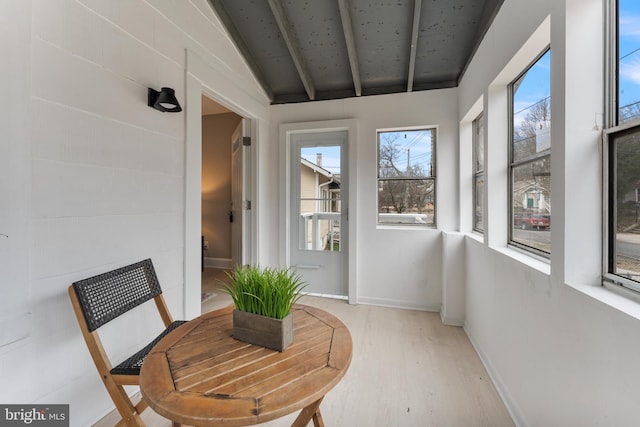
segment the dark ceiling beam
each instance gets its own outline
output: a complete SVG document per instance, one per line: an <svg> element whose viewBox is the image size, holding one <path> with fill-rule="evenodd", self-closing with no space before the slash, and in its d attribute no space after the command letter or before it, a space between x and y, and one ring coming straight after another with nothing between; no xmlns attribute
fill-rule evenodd
<svg viewBox="0 0 640 427"><path fill-rule="evenodd" d="M406 87L403 83L398 85L374 87L366 87L362 89L361 97L399 93L405 92ZM353 89L346 89L344 90L339 90L317 91L316 100L320 101L323 100L344 99L353 97ZM457 80L447 80L447 81L427 83L418 83L414 84L413 91L419 91L452 88L457 87ZM300 92L296 94L292 94L276 95L273 104L303 103L309 101L305 93Z"/></svg>
<svg viewBox="0 0 640 427"><path fill-rule="evenodd" d="M268 3L274 17L285 42L304 87L310 100L315 100L315 87L312 80L311 75L308 70L300 49L295 40L293 29L288 20L283 7L279 0L268 0Z"/></svg>
<svg viewBox="0 0 640 427"><path fill-rule="evenodd" d="M343 30L345 40L348 54L354 86L356 96L361 96L362 91L357 53L349 8L348 0L339 0L339 7Z"/></svg>
<svg viewBox="0 0 640 427"><path fill-rule="evenodd" d="M410 57L408 75L407 88L407 92L413 91L413 84L415 71L415 67L417 47L419 34L420 18L421 6L422 0L414 0L414 4L413 23L411 40Z"/></svg>
<svg viewBox="0 0 640 427"><path fill-rule="evenodd" d="M209 2L222 22L233 42L237 48L261 86L265 92L270 101L273 102L275 98L274 94L272 90L260 68L253 58L253 56L246 45L221 0L209 0Z"/></svg>

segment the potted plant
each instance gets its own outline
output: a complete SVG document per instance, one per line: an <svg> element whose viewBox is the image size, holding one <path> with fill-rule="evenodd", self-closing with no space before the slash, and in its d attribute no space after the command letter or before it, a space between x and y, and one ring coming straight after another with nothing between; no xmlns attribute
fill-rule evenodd
<svg viewBox="0 0 640 427"><path fill-rule="evenodd" d="M236 307L233 313L233 334L236 339L280 351L284 351L293 341L293 316L291 312L294 305L302 295L301 291L307 284L301 280L299 275L288 269L280 268L263 268L256 266L237 267L227 275L229 282L224 284L224 291L230 295Z"/></svg>

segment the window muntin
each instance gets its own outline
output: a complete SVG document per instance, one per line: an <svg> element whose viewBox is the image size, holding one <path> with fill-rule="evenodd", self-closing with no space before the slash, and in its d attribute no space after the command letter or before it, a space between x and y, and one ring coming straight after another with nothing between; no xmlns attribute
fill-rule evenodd
<svg viewBox="0 0 640 427"><path fill-rule="evenodd" d="M484 142L484 115L482 114L472 122L473 140L473 204L474 208L473 215L473 230L479 232L484 233L484 193L485 189Z"/></svg>
<svg viewBox="0 0 640 427"><path fill-rule="evenodd" d="M509 86L510 98L510 209L511 216L510 233L510 242L519 247L547 257L551 251L551 171L550 167L551 155L551 140L550 135L551 117L550 51L547 50Z"/></svg>
<svg viewBox="0 0 640 427"><path fill-rule="evenodd" d="M436 133L435 128L422 129L377 131L378 147L378 224L382 225L425 226L435 226L436 222L435 213L435 155Z"/></svg>
<svg viewBox="0 0 640 427"><path fill-rule="evenodd" d="M606 219L606 242L605 277L635 291L640 291L640 241L637 232L640 228L640 35L637 30L640 19L640 4L635 0L612 0L613 8L616 18L613 24L615 29L608 34L614 34L615 47L609 60L614 89L609 91L614 100L608 122L615 127L605 130L607 184L605 188L607 210Z"/></svg>

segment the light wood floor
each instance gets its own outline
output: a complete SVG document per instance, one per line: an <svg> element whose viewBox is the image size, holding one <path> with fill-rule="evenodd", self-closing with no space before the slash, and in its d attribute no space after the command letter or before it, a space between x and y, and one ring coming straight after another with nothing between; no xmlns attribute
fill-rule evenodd
<svg viewBox="0 0 640 427"><path fill-rule="evenodd" d="M339 384L327 394L321 407L326 427L364 426L369 427L462 427L481 426L494 427L515 425L510 417L464 331L460 328L442 325L438 314L434 313L361 305L349 305L347 301L305 296L300 303L318 307L334 314L348 326L353 338L353 359L348 372ZM149 427L169 427L172 423L148 409L143 414L143 418ZM203 312L228 305L231 299L226 295L215 292L216 296L203 303ZM297 413L259 426L282 427L292 425ZM98 422L97 427L113 426L118 418L111 415ZM211 290L203 285L203 291Z"/></svg>
<svg viewBox="0 0 640 427"><path fill-rule="evenodd" d="M207 294L207 299L203 301L201 307L202 313L204 313L233 304L231 298L221 290L222 286L222 282L227 282L227 277L224 270L220 269L205 269L202 275L202 292Z"/></svg>

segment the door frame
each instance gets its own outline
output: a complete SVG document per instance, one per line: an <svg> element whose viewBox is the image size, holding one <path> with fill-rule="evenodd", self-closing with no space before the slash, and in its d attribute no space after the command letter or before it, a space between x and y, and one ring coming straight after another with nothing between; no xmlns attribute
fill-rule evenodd
<svg viewBox="0 0 640 427"><path fill-rule="evenodd" d="M258 129L261 118L267 115L266 106L249 96L231 76L224 74L216 67L204 60L195 52L187 49L185 109L185 161L184 247L183 318L188 320L201 315L201 289L202 285L201 264L201 241L202 219L201 215L202 171L202 110L201 97L204 95L249 121L248 129L252 142L249 148L249 160L251 165L249 198L252 202L252 213L243 233L243 238L250 249L246 263L255 263L258 259L258 186L257 179L259 175L257 159L258 145Z"/></svg>
<svg viewBox="0 0 640 427"><path fill-rule="evenodd" d="M356 178L357 172L356 167L358 132L358 124L356 119L342 119L325 121L290 123L284 123L279 125L280 155L281 164L280 171L280 203L281 209L280 230L283 235L280 246L280 259L285 266L291 267L291 246L290 242L291 234L289 227L291 223L290 189L291 179L291 135L301 133L319 133L335 131L347 131L348 168L349 172L348 185L350 191L347 209L347 216L349 223L348 239L349 243L347 253L348 300L350 304L357 304L357 238L357 195Z"/></svg>

